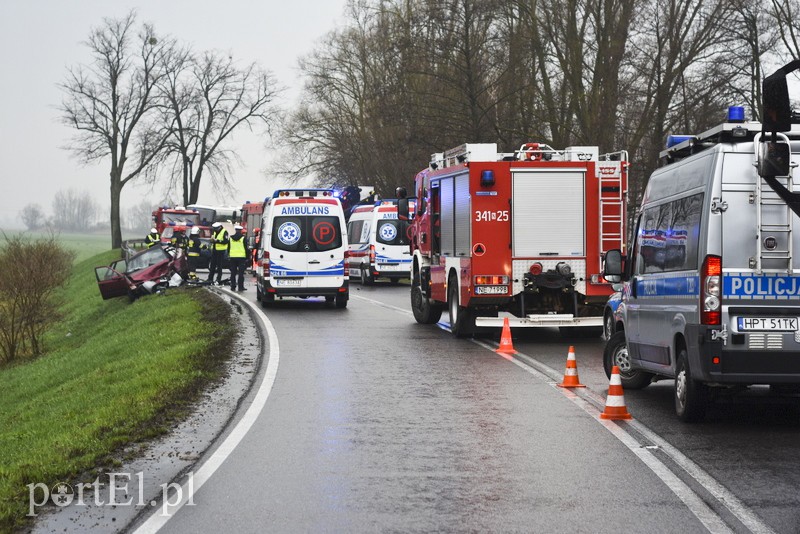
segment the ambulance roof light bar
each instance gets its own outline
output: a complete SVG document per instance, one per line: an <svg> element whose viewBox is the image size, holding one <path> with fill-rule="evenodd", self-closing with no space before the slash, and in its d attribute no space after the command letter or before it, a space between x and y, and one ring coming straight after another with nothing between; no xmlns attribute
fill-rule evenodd
<svg viewBox="0 0 800 534"><path fill-rule="evenodd" d="M328 197L335 197L334 190L330 189L315 189L308 188L304 189L283 189L275 190L271 198L287 197L293 196L297 198L305 198L321 196Z"/></svg>

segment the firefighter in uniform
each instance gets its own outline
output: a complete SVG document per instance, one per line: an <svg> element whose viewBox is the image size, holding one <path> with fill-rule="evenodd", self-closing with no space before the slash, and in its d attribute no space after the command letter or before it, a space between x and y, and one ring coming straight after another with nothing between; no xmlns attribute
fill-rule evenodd
<svg viewBox="0 0 800 534"><path fill-rule="evenodd" d="M187 245L187 253L190 278L195 279L197 278L196 274L196 270L200 264L201 257L201 250L203 247L200 237L200 227L193 227L191 230L189 239Z"/></svg>
<svg viewBox="0 0 800 534"><path fill-rule="evenodd" d="M221 223L216 222L212 224L212 253L210 262L208 282L212 282L216 272L217 280L217 284L221 284L222 272L222 265L225 254L228 248L229 239L227 231L223 228Z"/></svg>
<svg viewBox="0 0 800 534"><path fill-rule="evenodd" d="M237 280L238 282L238 291L244 291L244 274L250 254L249 253L246 239L242 232L243 227L237 224L235 227L235 233L230 237L228 245L228 255L231 274L230 281L232 291L237 290Z"/></svg>
<svg viewBox="0 0 800 534"><path fill-rule="evenodd" d="M148 248L152 248L155 244L160 243L160 236L156 228L154 227L150 229L150 233L145 237L144 241Z"/></svg>

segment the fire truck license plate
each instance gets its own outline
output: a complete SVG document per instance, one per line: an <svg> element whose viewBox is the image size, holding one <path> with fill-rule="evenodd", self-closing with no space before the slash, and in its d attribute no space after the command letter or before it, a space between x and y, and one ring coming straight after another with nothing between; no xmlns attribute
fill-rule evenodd
<svg viewBox="0 0 800 534"><path fill-rule="evenodd" d="M476 286L475 289L475 294L500 294L504 295L507 294L507 286Z"/></svg>
<svg viewBox="0 0 800 534"><path fill-rule="evenodd" d="M798 330L798 317L751 317L737 317L738 331L782 331L789 332Z"/></svg>
<svg viewBox="0 0 800 534"><path fill-rule="evenodd" d="M296 278L277 278L276 281L276 285L285 287L288 286L300 286L302 279Z"/></svg>

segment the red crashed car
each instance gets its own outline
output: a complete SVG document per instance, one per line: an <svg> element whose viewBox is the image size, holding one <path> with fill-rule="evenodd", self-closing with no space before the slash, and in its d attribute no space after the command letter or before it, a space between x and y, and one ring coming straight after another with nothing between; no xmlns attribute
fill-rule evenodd
<svg viewBox="0 0 800 534"><path fill-rule="evenodd" d="M140 296L156 292L167 287L181 285L188 275L188 263L183 249L169 247L155 246L135 254L127 260L121 259L108 266L96 267L95 271L98 284L103 300L128 295L132 300Z"/></svg>

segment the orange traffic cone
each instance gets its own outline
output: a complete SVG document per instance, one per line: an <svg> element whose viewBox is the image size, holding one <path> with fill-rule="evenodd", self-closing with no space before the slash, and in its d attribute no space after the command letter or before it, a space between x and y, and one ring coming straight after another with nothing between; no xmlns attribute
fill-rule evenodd
<svg viewBox="0 0 800 534"><path fill-rule="evenodd" d="M569 348L564 377L562 383L556 385L559 387L566 388L587 387L580 383L575 355L574 347L570 346Z"/></svg>
<svg viewBox="0 0 800 534"><path fill-rule="evenodd" d="M628 412L625 404L622 385L618 366L613 366L609 384L608 393L606 402L604 412L600 414L600 419L619 420L631 419L632 417Z"/></svg>
<svg viewBox="0 0 800 534"><path fill-rule="evenodd" d="M515 354L516 352L513 346L510 328L509 321L508 317L505 317L504 320L500 343L498 349L494 352L502 354Z"/></svg>

